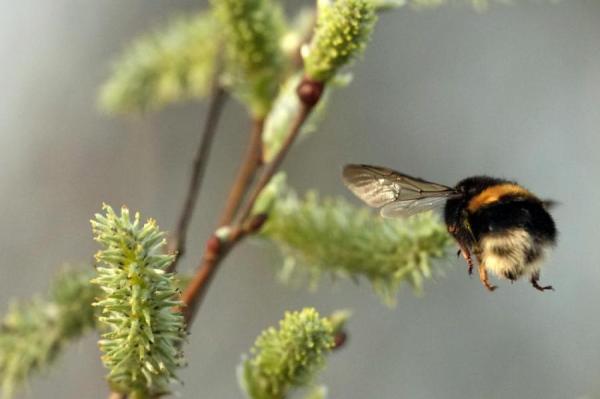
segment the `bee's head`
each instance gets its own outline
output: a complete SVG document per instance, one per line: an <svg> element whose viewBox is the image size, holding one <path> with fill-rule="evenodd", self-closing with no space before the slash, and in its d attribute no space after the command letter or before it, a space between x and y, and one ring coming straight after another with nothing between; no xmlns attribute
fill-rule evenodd
<svg viewBox="0 0 600 399"><path fill-rule="evenodd" d="M472 233L465 229L465 216L466 210L471 199L484 190L489 187L508 182L505 180L484 176L474 176L459 181L455 187L462 195L458 197L448 199L445 208L445 221L448 226L454 226L458 228L457 233L459 238L465 242L469 242L472 238Z"/></svg>

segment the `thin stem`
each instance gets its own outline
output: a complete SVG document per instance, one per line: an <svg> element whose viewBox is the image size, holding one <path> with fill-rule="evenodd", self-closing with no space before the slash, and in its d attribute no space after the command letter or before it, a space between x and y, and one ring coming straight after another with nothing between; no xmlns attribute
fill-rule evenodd
<svg viewBox="0 0 600 399"><path fill-rule="evenodd" d="M314 106L302 103L300 110L294 121L286 138L280 150L267 166L265 168L244 206L240 212L239 221L242 223L249 217L255 202L262 191L276 172L281 164L299 133L303 124Z"/></svg>
<svg viewBox="0 0 600 399"><path fill-rule="evenodd" d="M214 233L207 241L202 261L197 273L187 287L182 296L182 301L186 306L183 310L186 323L189 327L194 316L198 305L201 301L205 291L204 287L208 286L219 263L236 243L249 233L251 229L238 226L232 229L224 244ZM235 216L245 193L248 189L257 170L262 164L262 134L264 127L264 118L254 120L246 152L230 191L223 211L218 222L218 227L222 227L230 224Z"/></svg>
<svg viewBox="0 0 600 399"><path fill-rule="evenodd" d="M276 172L300 132L301 127L320 98L323 88L323 84L305 79L298 88L298 94L302 104L299 113L291 126L287 136L280 150L265 168L244 206L241 211L237 223L230 228L229 234L224 238L219 238L215 233L207 242L203 258L196 274L183 293L182 300L186 306L183 311L186 323L189 330L201 302L219 265L235 245L247 235L258 231L266 218L262 215L250 216L255 202L261 192ZM236 180L231 190L237 189L237 185L242 183ZM249 181L245 181L245 185L249 185ZM242 165L242 169L249 166Z"/></svg>
<svg viewBox="0 0 600 399"><path fill-rule="evenodd" d="M253 233L258 230L266 219L264 216L260 215L253 221L242 226L240 225L232 227L227 235L226 239L221 239L214 235L210 237L207 241L202 263L191 281L186 288L182 296L182 300L185 306L182 310L188 330L200 304L204 296L217 268L220 263L234 246L246 236Z"/></svg>
<svg viewBox="0 0 600 399"><path fill-rule="evenodd" d="M187 287L182 296L182 301L186 306L183 310L186 323L189 328L197 307L203 297L204 287L208 286L215 270L220 262L234 245L249 232L239 226L231 230L225 246L214 233L207 241L202 261L197 273ZM218 227L222 227L231 223L246 191L251 183L255 173L262 163L262 134L264 126L264 119L255 119L253 125L246 153L230 190L225 206L218 223Z"/></svg>
<svg viewBox="0 0 600 399"><path fill-rule="evenodd" d="M175 270L178 262L185 254L188 229L201 187L213 140L216 134L218 123L225 103L227 98L227 93L216 81L212 93L207 116L203 127L202 138L194 159L192 173L189 180L187 192L185 200L179 216L175 231L170 247L170 252L176 252L176 257L169 269L170 273Z"/></svg>
<svg viewBox="0 0 600 399"><path fill-rule="evenodd" d="M225 206L218 223L219 228L231 223L250 184L257 170L262 164L262 134L264 127L264 118L254 120L250 137L246 152L228 196Z"/></svg>

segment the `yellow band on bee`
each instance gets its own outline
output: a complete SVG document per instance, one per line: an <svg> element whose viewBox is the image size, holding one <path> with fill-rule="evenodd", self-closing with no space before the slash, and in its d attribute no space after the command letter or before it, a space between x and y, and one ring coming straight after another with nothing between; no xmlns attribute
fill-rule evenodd
<svg viewBox="0 0 600 399"><path fill-rule="evenodd" d="M516 184L506 183L508 184L500 184L489 187L472 198L469 202L467 208L469 212L473 213L483 206L496 202L505 196L510 195L529 197L536 198L533 194L524 188Z"/></svg>

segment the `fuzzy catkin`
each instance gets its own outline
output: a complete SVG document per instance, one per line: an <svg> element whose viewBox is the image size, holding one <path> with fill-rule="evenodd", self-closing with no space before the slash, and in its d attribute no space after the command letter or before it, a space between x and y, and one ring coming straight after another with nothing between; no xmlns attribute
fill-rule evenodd
<svg viewBox="0 0 600 399"><path fill-rule="evenodd" d="M252 115L262 119L268 112L277 94L280 82L286 67L286 58L280 43L285 33L285 21L280 3L272 0L212 0L214 13L222 28L224 44L227 51L225 59L226 68L226 75L225 82L249 109Z"/></svg>
<svg viewBox="0 0 600 399"><path fill-rule="evenodd" d="M103 85L100 93L99 106L108 113L129 113L156 110L170 103L195 98L203 98L209 93L215 72L220 28L212 12L203 12L192 16L177 18L161 29L142 36L134 41L114 64L111 75Z"/></svg>
<svg viewBox="0 0 600 399"><path fill-rule="evenodd" d="M164 272L173 260L173 255L163 255L164 236L152 218L141 226L139 213L131 220L129 210L123 206L120 216L116 214L110 206L104 205L105 214L97 214L92 222L95 239L104 246L95 256L100 265L97 269L99 275L92 281L99 286L105 294L94 304L102 309L101 321L107 325L109 331L103 335L99 343L103 354L102 359L105 366L109 369L108 380L114 390L127 393L135 397L143 398L168 392L171 381L175 379L175 370L184 363L178 346L184 336L184 323L182 314L172 309L181 305L174 275Z"/></svg>
<svg viewBox="0 0 600 399"><path fill-rule="evenodd" d="M279 275L287 282L300 275L308 275L312 284L316 284L323 274L331 274L337 277L347 277L357 280L364 278L370 282L375 292L389 305L394 305L397 291L403 281L420 291L426 278L431 277L436 269L434 261L445 257L452 241L443 224L431 214L417 215L407 220L395 220L383 219L364 208L358 208L341 199L321 198L314 192L309 192L305 197L300 197L286 185L284 175L279 175L264 191L258 200L255 211L268 212L269 217L260 234L277 245L286 259Z"/></svg>
<svg viewBox="0 0 600 399"><path fill-rule="evenodd" d="M317 372L322 369L325 363L325 355L330 351L334 344L334 328L329 320L320 316L314 308L306 308L300 311L292 312L286 312L284 319L280 321L278 329L271 327L262 332L257 339L251 351L253 357L244 359L238 370L238 375L242 388L250 399L284 399L290 389L309 385L313 380Z"/></svg>
<svg viewBox="0 0 600 399"><path fill-rule="evenodd" d="M344 66L348 64L363 51L370 37L376 18L374 5L371 0L338 0L330 4L325 4L320 7L314 37L308 49L308 53L305 58L306 75L313 80L324 82L330 79Z"/></svg>
<svg viewBox="0 0 600 399"><path fill-rule="evenodd" d="M9 398L35 374L49 370L64 349L72 342L94 328L96 323L96 316L92 303L99 292L98 287L89 283L93 272L89 267L83 270L68 269L61 272L53 282L51 292L47 299L36 297L31 300L12 303L0 326L0 384L3 398Z"/></svg>

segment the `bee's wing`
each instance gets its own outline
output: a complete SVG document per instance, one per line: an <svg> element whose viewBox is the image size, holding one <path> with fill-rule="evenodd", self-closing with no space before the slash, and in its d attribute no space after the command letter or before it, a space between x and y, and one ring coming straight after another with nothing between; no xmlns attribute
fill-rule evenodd
<svg viewBox="0 0 600 399"><path fill-rule="evenodd" d="M413 215L419 213L431 210L436 210L443 206L449 196L440 196L438 197L430 197L412 200L399 201L395 201L383 206L380 210L380 214L384 217L389 218L405 218Z"/></svg>
<svg viewBox="0 0 600 399"><path fill-rule="evenodd" d="M449 198L462 195L453 188L406 175L387 168L367 165L358 165L352 164L344 167L343 174L344 183L354 194L371 207L380 208L383 217L405 217L434 208L443 204Z"/></svg>

